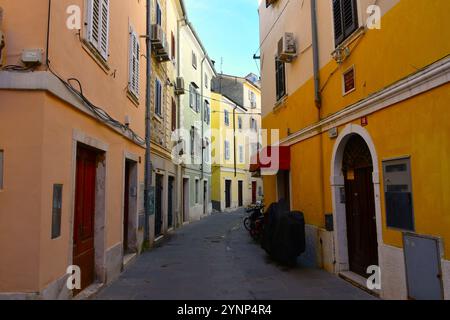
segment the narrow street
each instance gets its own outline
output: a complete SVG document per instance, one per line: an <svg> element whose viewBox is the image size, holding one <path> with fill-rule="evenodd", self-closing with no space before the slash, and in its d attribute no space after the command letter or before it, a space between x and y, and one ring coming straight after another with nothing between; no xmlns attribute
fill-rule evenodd
<svg viewBox="0 0 450 320"><path fill-rule="evenodd" d="M210 217L177 230L168 240L159 247L139 257L122 275L119 279L98 293L95 299L108 300L214 300L275 300L284 299L289 300L308 299L342 300L375 299L370 295L335 276L322 270L305 268L300 265L294 269L288 269L279 266L269 260L263 250L251 240L242 225L243 210L229 214L215 214Z"/></svg>

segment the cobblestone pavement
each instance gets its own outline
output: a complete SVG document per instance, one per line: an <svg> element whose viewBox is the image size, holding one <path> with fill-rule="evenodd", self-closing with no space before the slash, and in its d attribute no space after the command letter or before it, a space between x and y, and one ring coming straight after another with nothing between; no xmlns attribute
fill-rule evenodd
<svg viewBox="0 0 450 320"><path fill-rule="evenodd" d="M299 266L289 269L280 266L270 261L264 251L252 241L242 225L243 210L235 212L215 214L203 220L188 225L178 230L162 245L142 255L123 273L119 279L99 292L94 299L109 300L267 300L308 300L312 299L337 300L374 299L372 296L332 274L322 270Z"/></svg>

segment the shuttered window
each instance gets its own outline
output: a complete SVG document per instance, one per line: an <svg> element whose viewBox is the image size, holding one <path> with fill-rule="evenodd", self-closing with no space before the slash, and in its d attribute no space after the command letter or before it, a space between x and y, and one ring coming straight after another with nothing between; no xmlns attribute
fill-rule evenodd
<svg viewBox="0 0 450 320"><path fill-rule="evenodd" d="M130 34L129 63L129 90L135 97L139 97L139 80L140 72L139 74L140 68L140 49L139 38L137 34L134 29L130 27Z"/></svg>
<svg viewBox="0 0 450 320"><path fill-rule="evenodd" d="M210 123L210 106L209 102L205 100L204 107L204 121L208 126Z"/></svg>
<svg viewBox="0 0 450 320"><path fill-rule="evenodd" d="M225 125L228 126L230 125L229 113L230 112L226 110L224 111Z"/></svg>
<svg viewBox="0 0 450 320"><path fill-rule="evenodd" d="M108 60L109 34L109 17L110 13L109 4L109 0L88 0L88 24L87 35L89 43L100 53L104 60Z"/></svg>
<svg viewBox="0 0 450 320"><path fill-rule="evenodd" d="M358 27L358 22L357 7L356 0L333 0L334 27L335 33L335 42L336 46L340 45L343 41L349 37Z"/></svg>
<svg viewBox="0 0 450 320"><path fill-rule="evenodd" d="M156 2L156 23L160 26L162 26L162 12L161 7L159 3L160 2Z"/></svg>
<svg viewBox="0 0 450 320"><path fill-rule="evenodd" d="M172 31L171 36L171 58L174 62L176 58L176 42L175 37Z"/></svg>
<svg viewBox="0 0 450 320"><path fill-rule="evenodd" d="M286 94L285 72L285 63L276 59L275 65L276 69L276 97L277 101L284 97Z"/></svg>
<svg viewBox="0 0 450 320"><path fill-rule="evenodd" d="M230 160L231 156L230 158L230 145L229 141L225 141L225 160Z"/></svg>
<svg viewBox="0 0 450 320"><path fill-rule="evenodd" d="M161 82L157 79L156 78L155 85L155 113L160 116L162 116L162 87Z"/></svg>
<svg viewBox="0 0 450 320"><path fill-rule="evenodd" d="M177 128L177 107L176 103L174 99L172 99L172 131L175 131Z"/></svg>

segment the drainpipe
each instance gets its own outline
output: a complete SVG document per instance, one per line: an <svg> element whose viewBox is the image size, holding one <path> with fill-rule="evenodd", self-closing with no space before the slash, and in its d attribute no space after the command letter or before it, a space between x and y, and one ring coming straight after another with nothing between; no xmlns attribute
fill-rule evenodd
<svg viewBox="0 0 450 320"><path fill-rule="evenodd" d="M150 39L151 37L151 0L147 0L146 21L147 19L146 30L146 55L147 59L146 70L146 99L145 104L146 108L145 123L146 150L145 157L145 176L144 207L145 212L144 219L144 245L149 245L150 239L149 221L152 210L150 206L152 181L151 145L151 56L152 52Z"/></svg>
<svg viewBox="0 0 450 320"><path fill-rule="evenodd" d="M200 80L201 86L201 97L202 101L201 106L202 106L201 111L201 132L202 142L201 163L202 161L201 168L201 179L203 182L204 176L204 164L205 166L204 159L204 151L205 153L204 146L204 98L204 61L206 60L207 56L208 55L204 55L201 62L201 82Z"/></svg>
<svg viewBox="0 0 450 320"><path fill-rule="evenodd" d="M177 225L180 226L184 223L183 215L183 207L184 199L183 192L182 164L180 163L177 167L177 181L178 199L181 199L181 201L178 201L178 206ZM180 66L181 58L180 60L181 50L181 23L187 23L187 17L185 14L181 19L177 21L177 39L176 43L177 47L177 77L181 77L181 70ZM181 127L181 95L177 95L177 121L178 137L177 142L179 142L181 137L180 133Z"/></svg>
<svg viewBox="0 0 450 320"><path fill-rule="evenodd" d="M320 67L319 54L318 33L317 10L317 4L316 0L311 0L311 12L312 34L313 59L314 75L315 99L315 103L317 108L318 116L318 122L320 122L322 118L321 113L321 108L322 104L320 84ZM325 201L324 196L325 192L324 173L323 141L323 136L324 135L320 134L319 144L320 142L319 152L320 172L319 179L320 177L321 195L321 208L322 214L325 214Z"/></svg>
<svg viewBox="0 0 450 320"><path fill-rule="evenodd" d="M317 11L316 0L311 0L311 11L312 33L312 40L313 54L314 74L315 96L315 101L317 108L321 109L321 102L320 81L319 50L318 39L317 16ZM319 114L320 117L320 111Z"/></svg>
<svg viewBox="0 0 450 320"><path fill-rule="evenodd" d="M234 148L234 176L237 177L237 166L236 143L236 113L237 105L236 105L233 110L233 130Z"/></svg>
<svg viewBox="0 0 450 320"><path fill-rule="evenodd" d="M47 25L46 44L46 55L45 62L48 70L49 66L49 45L50 35L51 17L51 7L52 1L50 0L48 2L48 18Z"/></svg>

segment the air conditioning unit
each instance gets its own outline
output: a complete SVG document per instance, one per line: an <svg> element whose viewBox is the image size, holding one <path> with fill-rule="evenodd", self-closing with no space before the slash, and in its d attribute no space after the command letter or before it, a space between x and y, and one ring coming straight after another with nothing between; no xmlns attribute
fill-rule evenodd
<svg viewBox="0 0 450 320"><path fill-rule="evenodd" d="M175 94L177 95L181 95L185 94L185 87L184 78L182 77L177 77L176 81L175 90Z"/></svg>
<svg viewBox="0 0 450 320"><path fill-rule="evenodd" d="M292 33L286 32L283 37L279 40L278 45L278 59L281 61L288 63L292 62L297 56L297 43L295 39L294 33Z"/></svg>

